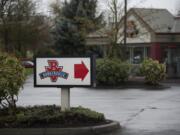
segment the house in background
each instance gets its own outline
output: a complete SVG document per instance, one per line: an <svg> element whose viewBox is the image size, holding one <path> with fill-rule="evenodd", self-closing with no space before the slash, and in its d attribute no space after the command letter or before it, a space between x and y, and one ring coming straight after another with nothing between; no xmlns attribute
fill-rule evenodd
<svg viewBox="0 0 180 135"><path fill-rule="evenodd" d="M168 72L169 77L180 77L180 16L174 17L168 10L164 9L141 8L133 8L128 11L127 16L127 41L126 48L127 54L129 58L129 62L133 64L138 64L142 62L144 58L152 58L166 64ZM107 47L110 43L108 39L108 35L105 29L100 30L95 32L88 35L85 43L89 46L95 46L101 48L104 56L106 55ZM123 40L123 29L124 31L123 18L121 21L122 23L120 29L120 33L119 42Z"/></svg>

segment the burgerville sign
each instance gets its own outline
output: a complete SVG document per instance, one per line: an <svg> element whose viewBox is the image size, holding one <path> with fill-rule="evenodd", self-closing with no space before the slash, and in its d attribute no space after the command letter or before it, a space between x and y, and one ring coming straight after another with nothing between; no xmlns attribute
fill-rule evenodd
<svg viewBox="0 0 180 135"><path fill-rule="evenodd" d="M68 87L91 86L93 78L92 75L93 62L92 57L46 57L37 57L35 58L34 77L34 86L37 87Z"/></svg>

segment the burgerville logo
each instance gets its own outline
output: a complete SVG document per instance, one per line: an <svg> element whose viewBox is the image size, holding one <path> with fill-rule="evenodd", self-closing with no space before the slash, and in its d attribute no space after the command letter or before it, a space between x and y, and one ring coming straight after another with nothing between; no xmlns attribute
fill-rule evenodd
<svg viewBox="0 0 180 135"><path fill-rule="evenodd" d="M49 60L47 61L49 66L45 66L45 72L40 73L39 75L41 79L44 79L49 77L50 78L52 82L57 82L57 80L59 77L65 79L67 79L69 75L69 74L63 71L63 66L59 66L59 65L58 61L54 60Z"/></svg>

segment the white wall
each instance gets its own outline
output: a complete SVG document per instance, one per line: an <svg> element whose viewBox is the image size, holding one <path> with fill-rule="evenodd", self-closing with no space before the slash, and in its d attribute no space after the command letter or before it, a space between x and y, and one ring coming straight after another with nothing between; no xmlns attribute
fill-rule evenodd
<svg viewBox="0 0 180 135"><path fill-rule="evenodd" d="M137 19L137 16L136 18L133 14L131 15L127 18L127 21L134 21L137 29L138 29L139 33L137 36L138 37L132 38L127 38L127 43L147 43L151 42L151 35L147 28ZM121 35L122 35L119 40L118 42L120 42L123 38L123 31L124 27L123 26L120 30Z"/></svg>

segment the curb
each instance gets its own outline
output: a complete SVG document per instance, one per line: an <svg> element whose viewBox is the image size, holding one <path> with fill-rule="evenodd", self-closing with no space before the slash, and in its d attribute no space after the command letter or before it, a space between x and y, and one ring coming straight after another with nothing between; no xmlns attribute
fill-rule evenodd
<svg viewBox="0 0 180 135"><path fill-rule="evenodd" d="M79 135L84 134L89 135L105 133L114 131L120 129L120 125L119 122L113 121L110 122L112 123L96 126L85 127L75 128L4 128L0 129L0 134L3 135Z"/></svg>

